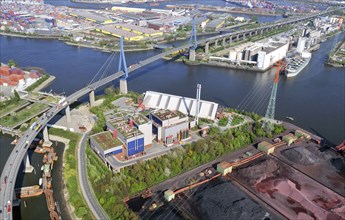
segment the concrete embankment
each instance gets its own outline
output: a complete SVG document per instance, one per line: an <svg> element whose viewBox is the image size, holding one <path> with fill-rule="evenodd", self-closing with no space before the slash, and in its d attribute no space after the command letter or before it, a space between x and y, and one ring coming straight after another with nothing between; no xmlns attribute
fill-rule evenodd
<svg viewBox="0 0 345 220"><path fill-rule="evenodd" d="M46 87L54 80L55 80L56 77L51 75L50 75L48 79L43 82L34 89L33 90L32 92L36 93L37 92L38 92Z"/></svg>

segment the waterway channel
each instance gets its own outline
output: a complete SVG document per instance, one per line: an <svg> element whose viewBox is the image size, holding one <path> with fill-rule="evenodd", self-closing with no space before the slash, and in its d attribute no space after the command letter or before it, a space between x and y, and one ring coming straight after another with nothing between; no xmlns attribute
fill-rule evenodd
<svg viewBox="0 0 345 220"><path fill-rule="evenodd" d="M287 115L295 119L294 124L323 136L333 143L338 143L345 138L345 118L344 114L345 80L343 70L336 68L325 66L324 62L334 42L334 37L321 44L321 49L313 53L312 59L307 67L297 76L291 79L282 78L279 84L276 108L276 118L284 120ZM246 96L253 88L257 88L257 96L252 98L252 102L247 105L245 109L251 111L255 110L260 114L264 114L267 104L267 100L260 101L270 89L274 76L274 70L263 73L259 73L205 66L189 66L179 63L160 60L134 73L129 77L128 82L129 89L139 92L143 92L149 90L191 97L196 96L196 83L202 83L201 99L217 102L224 106L237 107ZM45 91L64 92L68 95L87 84L109 56L110 54L90 49L74 47L55 40L40 40L8 37L0 36L1 62L6 62L10 59L15 59L20 66L36 66L44 68L57 78ZM27 208L21 207L20 212L16 212L16 219L47 219L49 215L43 195L27 202ZM18 186L22 185L26 186L38 183L40 171L41 155L34 154L31 159L37 173L24 175L19 173ZM0 169L1 171L13 146L9 144L12 140L9 136L0 136ZM54 195L59 202L63 212L64 217L68 219L62 200L62 194L56 195L56 191L61 193L60 170L57 163L53 171L53 179L60 183L53 182ZM127 64L129 65L160 52L158 51L126 52ZM61 164L63 146L59 145L56 149ZM117 62L114 62L113 68L115 73ZM338 38L343 39L344 33Z"/></svg>

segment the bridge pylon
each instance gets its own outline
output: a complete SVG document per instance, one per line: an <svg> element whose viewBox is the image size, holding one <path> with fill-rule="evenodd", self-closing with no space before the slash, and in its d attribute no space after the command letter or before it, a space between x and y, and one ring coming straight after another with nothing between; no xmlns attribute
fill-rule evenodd
<svg viewBox="0 0 345 220"><path fill-rule="evenodd" d="M120 40L120 53L119 60L118 71L123 71L125 73L124 77L120 79L120 91L122 94L126 94L128 93L127 84L128 73L126 61L124 52L124 48L123 37L121 37Z"/></svg>
<svg viewBox="0 0 345 220"><path fill-rule="evenodd" d="M197 34L196 22L196 18L194 15L192 25L192 30L190 38L190 43L194 45L190 48L189 49L189 60L191 61L195 61L195 50L197 47L197 38L196 34Z"/></svg>

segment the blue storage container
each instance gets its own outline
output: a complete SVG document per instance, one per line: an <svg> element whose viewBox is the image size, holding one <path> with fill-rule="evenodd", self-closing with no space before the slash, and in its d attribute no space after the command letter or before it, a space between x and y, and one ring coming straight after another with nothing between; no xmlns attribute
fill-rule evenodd
<svg viewBox="0 0 345 220"><path fill-rule="evenodd" d="M144 151L144 138L139 138L139 139L129 142L127 146L127 155L130 156L134 155L135 154L140 153Z"/></svg>

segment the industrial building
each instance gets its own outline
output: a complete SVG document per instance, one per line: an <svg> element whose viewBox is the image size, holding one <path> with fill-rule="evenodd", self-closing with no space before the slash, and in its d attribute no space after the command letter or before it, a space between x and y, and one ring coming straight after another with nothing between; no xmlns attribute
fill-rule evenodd
<svg viewBox="0 0 345 220"><path fill-rule="evenodd" d="M266 153L267 154L272 154L274 152L275 148L273 145L265 141L263 141L259 143L258 146L258 150L259 150Z"/></svg>
<svg viewBox="0 0 345 220"><path fill-rule="evenodd" d="M114 24L106 24L108 25L104 25L100 26L97 28L95 30L104 34L115 36L115 37L120 38L121 36L127 41L139 41L143 39L144 37L141 35L125 30L117 28L116 28Z"/></svg>
<svg viewBox="0 0 345 220"><path fill-rule="evenodd" d="M175 194L172 190L168 189L170 190L166 190L164 193L164 197L168 202L174 199L175 198Z"/></svg>
<svg viewBox="0 0 345 220"><path fill-rule="evenodd" d="M121 24L116 24L115 28L121 29L123 30L132 32L139 35L143 35L146 37L153 37L162 36L163 34L163 32L148 28L138 26L130 24L124 23L119 23Z"/></svg>
<svg viewBox="0 0 345 220"><path fill-rule="evenodd" d="M161 109L151 113L153 124L153 134L155 135L158 142L162 142L168 146L169 146L180 141L185 140L189 138L189 118L182 113L178 111L173 111Z"/></svg>
<svg viewBox="0 0 345 220"><path fill-rule="evenodd" d="M294 135L290 133L291 134L288 134L284 136L283 136L282 140L286 142L288 146L289 146L297 140L297 137Z"/></svg>
<svg viewBox="0 0 345 220"><path fill-rule="evenodd" d="M79 10L74 10L69 13L69 15L75 17L87 20L87 21L91 21L100 24L105 24L112 23L113 21L113 20L105 16L98 13L91 11L83 10L77 9Z"/></svg>
<svg viewBox="0 0 345 220"><path fill-rule="evenodd" d="M206 31L217 31L224 26L225 22L225 20L221 19L214 19L207 23L206 27Z"/></svg>
<svg viewBox="0 0 345 220"><path fill-rule="evenodd" d="M244 50L244 55L243 59L249 61L256 61L258 57L258 52L262 50L263 44L261 43L257 43L249 47Z"/></svg>
<svg viewBox="0 0 345 220"><path fill-rule="evenodd" d="M264 70L268 68L278 61L281 60L286 57L287 52L288 50L289 42L283 43L279 42L275 42L263 47L263 50L259 51L258 50L257 67Z"/></svg>
<svg viewBox="0 0 345 220"><path fill-rule="evenodd" d="M231 164L225 161L222 162L218 164L217 163L217 168L216 170L224 176L227 175L227 174L232 172L232 168Z"/></svg>
<svg viewBox="0 0 345 220"><path fill-rule="evenodd" d="M121 140L119 138L112 136L111 132L107 131L90 136L90 144L92 149L104 160L107 155L115 155L121 153L122 153L123 148L123 144Z"/></svg>
<svg viewBox="0 0 345 220"><path fill-rule="evenodd" d="M126 157L129 157L144 152L144 135L138 128L134 126L134 122L132 120L123 118L122 117L118 117L111 121L107 121L106 123L108 130L112 132L114 134L114 138L118 138L122 142L124 143L123 151L124 151Z"/></svg>
<svg viewBox="0 0 345 220"><path fill-rule="evenodd" d="M300 130L296 130L295 132L295 136L299 137L297 138L302 137L306 139L309 140L311 139L311 135L306 132Z"/></svg>
<svg viewBox="0 0 345 220"><path fill-rule="evenodd" d="M114 11L129 12L133 12L140 13L146 10L147 9L142 8L126 7L116 6L114 6L110 9Z"/></svg>
<svg viewBox="0 0 345 220"><path fill-rule="evenodd" d="M153 121L153 129L152 129L154 136L155 134L157 142L162 142L168 146L172 145L173 143L177 143L180 141L185 140L189 138L189 121L187 116L182 113L178 111L163 110L159 110L152 113L151 112L151 116Z"/></svg>
<svg viewBox="0 0 345 220"><path fill-rule="evenodd" d="M177 28L181 25L185 25L189 23L192 19L190 17L176 16L170 16L172 17L167 17L163 19L159 19L153 20L148 21L148 27L157 30L167 29L168 26L170 31Z"/></svg>
<svg viewBox="0 0 345 220"><path fill-rule="evenodd" d="M197 99L190 98L178 96L162 93L151 91L146 91L143 103L147 108L162 109L166 109L172 111L177 111L181 112L186 115L192 116L196 116L197 104ZM218 103L200 100L199 117L208 119L215 120L216 115L218 107Z"/></svg>
<svg viewBox="0 0 345 220"><path fill-rule="evenodd" d="M150 147L152 144L152 123L148 118L141 114L137 114L133 116L132 115L132 119L136 128L144 134L144 144L145 148Z"/></svg>

